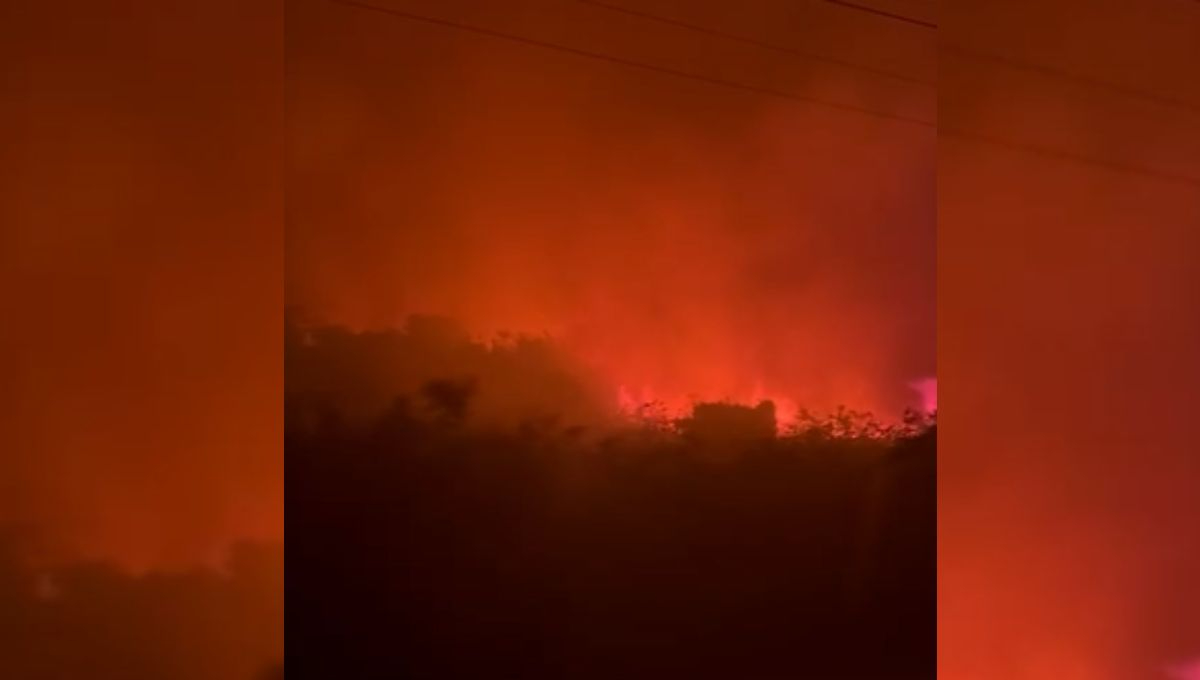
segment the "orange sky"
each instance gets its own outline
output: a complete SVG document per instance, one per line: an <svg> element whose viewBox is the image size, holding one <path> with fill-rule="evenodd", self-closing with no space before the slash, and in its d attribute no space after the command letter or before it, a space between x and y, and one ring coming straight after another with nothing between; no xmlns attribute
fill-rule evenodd
<svg viewBox="0 0 1200 680"><path fill-rule="evenodd" d="M101 3L27 3L4 21L5 70L11 76L0 115L12 135L0 149L0 224L0 302L5 328L0 335L0 432L0 523L19 522L56 555L112 558L137 567L214 559L232 537L282 539L281 361L282 259L281 97L282 39L279 8L263 3L167 3L125 0ZM220 49L213 49L213 31L222 34Z"/></svg>
<svg viewBox="0 0 1200 680"><path fill-rule="evenodd" d="M1166 667L1199 656L1200 544L1194 526L1200 509L1193 409L1200 392L1200 316L1197 312L1200 190L1200 3L1014 2L999 0L943 9L942 42L1040 64L1162 97L1192 102L1190 110L945 50L939 59L938 266L940 429L939 504L940 676L978 680L1167 678ZM1102 161L1197 178L1189 183L983 144L951 134L958 129Z"/></svg>
<svg viewBox="0 0 1200 680"><path fill-rule="evenodd" d="M286 296L336 321L381 325L410 310L455 313L485 331L505 326L556 331L618 376L672 390L740 391L756 379L802 399L854 401L883 408L909 397L907 382L933 373L934 250L937 233L938 373L942 391L940 497L941 664L946 678L1143 678L1200 653L1195 439L1192 410L1200 394L1195 258L1200 249L1200 194L1193 183L1149 178L977 143L949 133L980 132L1166 174L1199 177L1200 3L983 0L944 7L938 35L810 2L703 3L651 0L638 6L766 40L804 46L939 82L934 92L645 24L568 3L524 3L406 2L407 7L835 101L940 120L941 138L930 131L471 38L309 0L288 6L288 175L281 176L283 42L277 4L119 2L30 4L0 21L7 88L0 118L13 134L0 149L0 308L3 312L0 519L28 524L55 550L143 566L209 559L233 536L282 536L279 331L284 283L280 227L287 180ZM1191 112L954 54L951 45L1012 56L1191 103ZM896 1L889 8L932 16L928 3Z"/></svg>
<svg viewBox="0 0 1200 680"><path fill-rule="evenodd" d="M908 383L934 374L934 128L738 91L315 0L296 3L289 17L289 220L287 234L287 298L318 317L359 327L397 324L411 312L454 315L483 336L501 330L549 333L607 376L615 388L668 400L775 397L823 410L841 403L893 416L921 399ZM654 64L897 115L933 120L933 88L745 46L585 5L529 0L497 12L480 2L405 2L402 8ZM763 2L750 13L723 3L661 2L638 5L643 9L785 44L811 42L817 52L837 57L839 38L860 40L859 63L932 81L932 37L881 26L824 6L809 10L823 29L807 30L792 2Z"/></svg>

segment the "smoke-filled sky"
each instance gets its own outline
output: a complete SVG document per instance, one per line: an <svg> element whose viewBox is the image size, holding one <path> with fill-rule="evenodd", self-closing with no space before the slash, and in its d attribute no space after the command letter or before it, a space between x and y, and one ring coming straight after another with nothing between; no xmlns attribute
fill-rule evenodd
<svg viewBox="0 0 1200 680"><path fill-rule="evenodd" d="M1027 680L1168 678L1200 656L1200 542L1196 528L1200 505L1195 408L1200 392L1200 324L1196 253L1200 252L1200 6L1192 2L996 1L944 6L940 40L947 46L939 60L939 386L943 393L939 438L939 574L940 676L988 680ZM958 130L1061 152L1047 155L962 137ZM977 56L991 53L1035 65L1031 70Z"/></svg>
<svg viewBox="0 0 1200 680"><path fill-rule="evenodd" d="M5 10L3 39L6 86L0 114L9 133L0 149L4 181L0 201L0 376L0 525L17 524L23 535L57 558L91 557L138 568L216 560L233 538L282 540L281 212L282 34L279 9L267 3L118 2L21 3ZM224 36L219 49L213 49L212 35Z"/></svg>
<svg viewBox="0 0 1200 680"><path fill-rule="evenodd" d="M484 3L385 0L389 5L684 71L942 124L936 151L934 128L755 94L469 34L318 0L288 3L286 300L328 320L360 327L396 324L410 311L456 315L482 335L501 329L550 332L639 395L786 396L805 403L891 410L915 398L908 384L934 374L934 233L940 236L941 388L952 407L942 408L940 485L942 669L950 678L1154 678L1199 656L1194 405L1200 395L1195 300L1200 192L1190 185L955 138L964 129L1166 174L1199 177L1200 4L1181 0L966 2L934 32L820 2L637 2L640 9L905 75L901 80L771 52L571 2ZM1 43L6 78L0 231L1 381L0 522L25 525L53 552L108 558L135 567L209 559L235 537L278 538L282 532L279 208L278 78L283 72L277 5L125 1L6 5ZM994 61L954 57L960 47L1014 57L1191 104L1170 106ZM893 1L886 8L932 18L929 3Z"/></svg>
<svg viewBox="0 0 1200 680"><path fill-rule="evenodd" d="M303 0L290 12L288 28L288 135L287 298L311 315L356 327L398 326L409 312L454 316L482 337L503 330L551 335L599 372L633 399L774 398L825 410L840 403L890 416L922 399L909 383L934 375L935 196L933 127L698 82L320 0ZM904 80L749 46L577 2L530 0L521 3L399 2L381 5L662 67L933 123L934 40L831 4L758 1L751 10L721 2L642 2L637 9L898 73Z"/></svg>

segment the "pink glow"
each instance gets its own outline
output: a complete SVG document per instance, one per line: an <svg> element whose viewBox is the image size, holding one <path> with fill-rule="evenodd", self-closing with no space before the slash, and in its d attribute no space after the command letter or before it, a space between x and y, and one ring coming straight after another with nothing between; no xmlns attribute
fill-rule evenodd
<svg viewBox="0 0 1200 680"><path fill-rule="evenodd" d="M1167 676L1173 680L1200 680L1200 657L1184 664L1173 666L1167 672Z"/></svg>
<svg viewBox="0 0 1200 680"><path fill-rule="evenodd" d="M910 387L920 395L922 405L922 409L926 412L933 412L937 410L937 381L936 377L927 377L910 383Z"/></svg>
<svg viewBox="0 0 1200 680"><path fill-rule="evenodd" d="M768 393L759 388L739 397L693 394L684 396L663 394L649 387L644 386L639 389L632 389L627 386L620 386L617 395L617 404L620 412L627 416L664 417L671 420L683 418L690 415L694 404L704 402L726 402L753 406L763 401L770 401L775 403L777 432L783 433L798 422L799 406L795 400Z"/></svg>

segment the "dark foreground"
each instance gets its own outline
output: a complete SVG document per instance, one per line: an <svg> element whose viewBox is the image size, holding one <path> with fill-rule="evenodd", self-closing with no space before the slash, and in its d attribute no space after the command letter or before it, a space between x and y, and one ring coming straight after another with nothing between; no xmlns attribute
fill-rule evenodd
<svg viewBox="0 0 1200 680"><path fill-rule="evenodd" d="M459 422L414 417L400 407L369 426L348 426L332 413L287 414L287 663L292 679L664 679L931 678L935 675L936 589L935 426L892 441L820 436L726 439L644 430L602 435L551 426L477 432Z"/></svg>

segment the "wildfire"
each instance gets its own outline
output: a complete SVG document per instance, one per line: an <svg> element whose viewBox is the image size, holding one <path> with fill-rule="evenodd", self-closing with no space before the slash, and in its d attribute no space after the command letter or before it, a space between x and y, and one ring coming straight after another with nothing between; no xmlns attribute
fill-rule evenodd
<svg viewBox="0 0 1200 680"><path fill-rule="evenodd" d="M769 394L761 390L756 390L741 398L724 395L666 395L646 386L635 389L622 385L617 390L617 404L619 412L626 417L664 421L674 421L689 416L696 404L717 402L753 406L768 400L775 405L776 430L781 433L787 431L799 422L800 409L795 401L781 396Z"/></svg>

